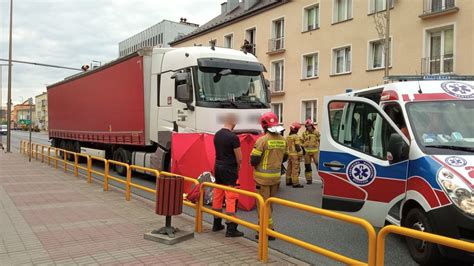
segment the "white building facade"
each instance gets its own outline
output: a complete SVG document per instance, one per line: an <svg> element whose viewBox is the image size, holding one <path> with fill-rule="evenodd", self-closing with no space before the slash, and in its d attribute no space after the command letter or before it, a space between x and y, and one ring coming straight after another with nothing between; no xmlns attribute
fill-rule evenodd
<svg viewBox="0 0 474 266"><path fill-rule="evenodd" d="M119 43L119 57L125 56L135 52L145 47L155 46L164 47L170 47L168 43L169 43L180 37L181 37L190 33L200 26L197 24L187 22L185 18L181 18L181 22L175 22L167 20L164 20L133 36Z"/></svg>

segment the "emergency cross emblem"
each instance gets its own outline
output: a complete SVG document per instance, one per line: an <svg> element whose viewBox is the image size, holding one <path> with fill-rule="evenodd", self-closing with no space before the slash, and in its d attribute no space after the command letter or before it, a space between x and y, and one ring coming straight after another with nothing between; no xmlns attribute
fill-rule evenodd
<svg viewBox="0 0 474 266"><path fill-rule="evenodd" d="M359 160L355 160L350 163L347 169L347 175L350 181L357 185L362 186L369 185L375 179L376 173L375 167L374 167L372 163L363 160L357 159Z"/></svg>
<svg viewBox="0 0 474 266"><path fill-rule="evenodd" d="M445 162L451 166L456 167L462 167L466 165L467 163L466 159L462 158L463 157L454 156L450 156L445 159Z"/></svg>
<svg viewBox="0 0 474 266"><path fill-rule="evenodd" d="M474 87L469 84L461 82L456 82L450 81L452 82L445 82L441 84L442 89L447 93L452 96L459 98L469 99L474 98Z"/></svg>

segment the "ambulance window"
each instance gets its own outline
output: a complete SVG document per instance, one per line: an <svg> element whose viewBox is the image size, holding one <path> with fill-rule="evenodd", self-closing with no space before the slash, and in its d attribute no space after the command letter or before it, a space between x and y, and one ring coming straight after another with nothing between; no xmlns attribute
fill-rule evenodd
<svg viewBox="0 0 474 266"><path fill-rule="evenodd" d="M386 159L388 139L395 131L376 109L369 104L357 102L331 102L329 106L331 133L334 140L347 147L384 160Z"/></svg>

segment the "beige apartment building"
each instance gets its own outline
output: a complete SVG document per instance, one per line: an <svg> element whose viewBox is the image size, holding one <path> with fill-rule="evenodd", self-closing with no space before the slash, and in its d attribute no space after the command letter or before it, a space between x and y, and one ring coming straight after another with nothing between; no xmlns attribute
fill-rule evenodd
<svg viewBox="0 0 474 266"><path fill-rule="evenodd" d="M37 125L40 130L48 130L48 107L47 92L43 92L42 94L35 96L36 109L36 120L35 124Z"/></svg>
<svg viewBox="0 0 474 266"><path fill-rule="evenodd" d="M246 39L250 43L249 48L267 68L266 78L271 81L272 101L272 108L279 116L282 124L287 125L294 121L301 121L310 118L317 122L321 117L321 109L324 96L342 93L349 89L360 89L383 84L384 72L384 43L376 25L384 21L385 0L227 0L221 7L221 14L188 35L170 44L174 47L201 45L209 45L211 41L215 41L217 46L240 49ZM390 75L452 74L463 75L474 75L474 0L392 0L390 11L390 41L391 45Z"/></svg>

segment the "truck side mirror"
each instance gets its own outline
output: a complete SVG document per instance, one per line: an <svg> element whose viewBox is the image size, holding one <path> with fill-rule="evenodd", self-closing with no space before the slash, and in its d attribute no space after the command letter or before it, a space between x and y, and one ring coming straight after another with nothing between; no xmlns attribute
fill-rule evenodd
<svg viewBox="0 0 474 266"><path fill-rule="evenodd" d="M390 136L387 152L387 157L391 164L392 163L397 163L408 159L409 153L409 145L404 141L402 136L397 133L392 133Z"/></svg>
<svg viewBox="0 0 474 266"><path fill-rule="evenodd" d="M191 81L189 73L177 73L173 76L175 80L175 96L178 101L188 104L192 102L193 100Z"/></svg>

